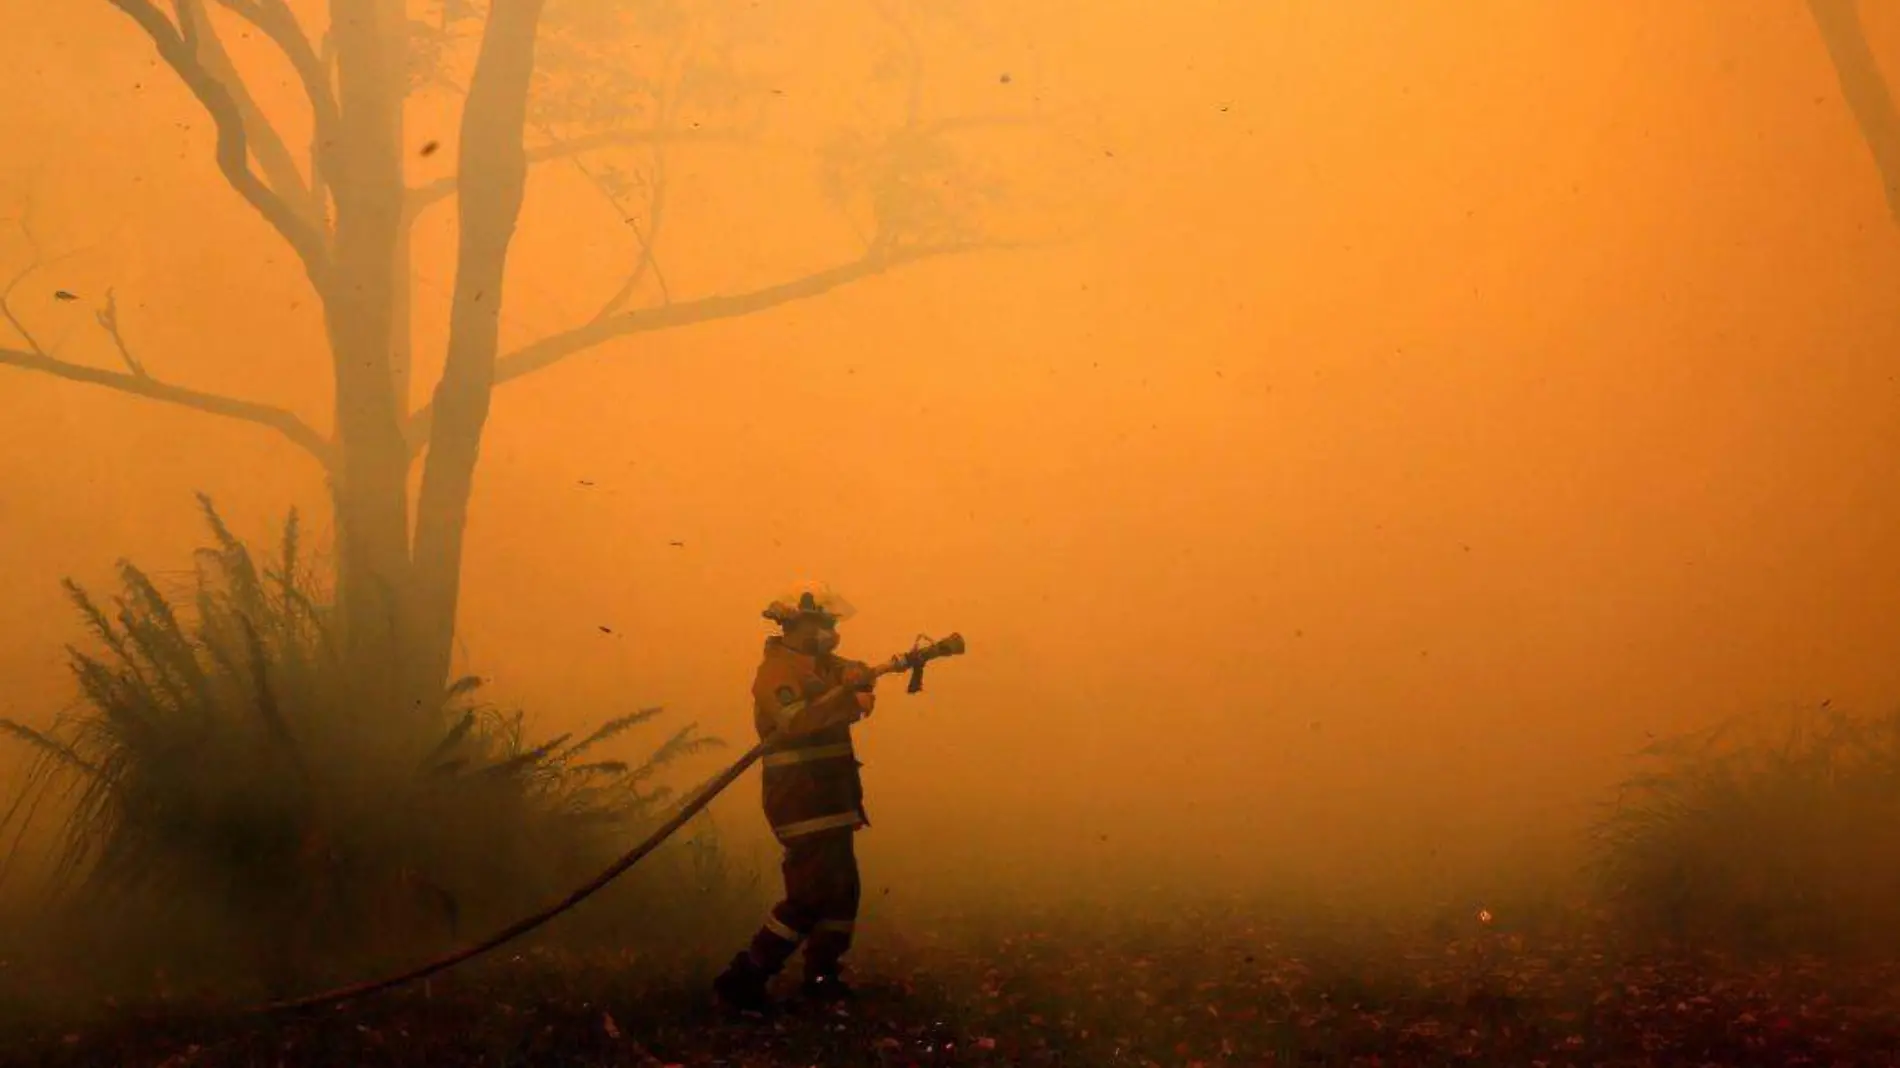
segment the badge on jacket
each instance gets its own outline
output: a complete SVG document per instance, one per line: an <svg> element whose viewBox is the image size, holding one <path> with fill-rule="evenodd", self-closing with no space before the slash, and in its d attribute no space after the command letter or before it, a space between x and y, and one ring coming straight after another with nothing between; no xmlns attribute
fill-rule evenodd
<svg viewBox="0 0 1900 1068"><path fill-rule="evenodd" d="M797 691L792 687L788 685L784 685L779 687L776 691L776 696L782 705L788 706L794 703L797 697Z"/></svg>

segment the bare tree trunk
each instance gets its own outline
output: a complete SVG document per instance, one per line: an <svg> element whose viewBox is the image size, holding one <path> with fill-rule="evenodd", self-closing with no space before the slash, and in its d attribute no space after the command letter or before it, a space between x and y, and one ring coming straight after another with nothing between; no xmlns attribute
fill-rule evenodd
<svg viewBox="0 0 1900 1068"><path fill-rule="evenodd" d="M1832 61L1844 98L1861 131L1877 167L1892 218L1900 224L1900 112L1870 44L1855 0L1810 0L1808 5Z"/></svg>
<svg viewBox="0 0 1900 1068"><path fill-rule="evenodd" d="M410 211L398 228L394 257L398 266L392 275L392 315L391 390L398 410L406 415L412 405L414 343L412 258L413 254L414 216Z"/></svg>
<svg viewBox="0 0 1900 1068"><path fill-rule="evenodd" d="M526 109L543 0L495 0L490 9L463 116L461 138L458 258L445 367L434 394L432 420L418 505L413 555L419 648L412 663L418 686L439 686L448 674L458 601L468 503L495 377L501 303L508 249L518 221L528 169L524 140Z"/></svg>
<svg viewBox="0 0 1900 1068"><path fill-rule="evenodd" d="M396 274L409 266L397 260L405 194L401 152L402 112L406 88L402 64L406 33L401 0L336 0L332 7L340 115L336 142L326 160L336 208L333 282L326 296L326 320L335 363L338 466L334 489L339 538L339 600L350 645L351 674L374 700L399 697L397 669L409 656L407 451L402 430L403 409L393 392L394 333L410 324L396 322Z"/></svg>
<svg viewBox="0 0 1900 1068"><path fill-rule="evenodd" d="M491 0L463 114L458 174L409 190L404 177L404 109L409 89L410 0L329 0L329 23L318 42L309 40L288 0L175 0L168 15L162 0L106 0L138 25L212 119L217 132L216 163L231 187L287 242L320 295L334 367L335 431L328 439L287 410L173 384L147 374L112 330L129 369L117 371L59 359L13 323L25 347L0 345L0 363L271 428L316 457L330 478L337 529L337 599L348 645L344 669L369 713L400 720L437 697L450 669L472 480L494 388L615 338L764 311L924 259L1001 244L992 242L900 244L882 240L859 258L749 291L602 314L498 358L499 314L509 246L517 226L530 162L572 158L595 148L693 137L664 121L650 129L610 129L525 151L524 128L544 0ZM446 366L429 402L412 413L411 242L416 211L452 195L459 199L459 245ZM308 180L236 70L211 21L214 7L263 34L283 51L312 109L312 155ZM1812 0L1836 44L1844 0ZM410 516L409 474L419 455L424 463L420 496Z"/></svg>

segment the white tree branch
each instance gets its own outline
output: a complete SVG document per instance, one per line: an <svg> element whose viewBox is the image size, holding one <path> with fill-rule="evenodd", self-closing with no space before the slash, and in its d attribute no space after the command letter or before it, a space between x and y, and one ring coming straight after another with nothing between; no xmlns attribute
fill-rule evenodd
<svg viewBox="0 0 1900 1068"><path fill-rule="evenodd" d="M0 366L18 367L202 412L248 422L275 430L311 454L327 467L331 464L331 444L290 411L265 404L237 399L164 382L141 373L111 371L73 363L34 351L0 347Z"/></svg>
<svg viewBox="0 0 1900 1068"><path fill-rule="evenodd" d="M198 65L229 93L236 106L246 134L248 147L266 184L301 212L307 225L322 229L321 217L313 209L310 189L284 139L258 104L239 74L229 52L212 24L204 0L174 0L187 41L193 45Z"/></svg>
<svg viewBox="0 0 1900 1068"><path fill-rule="evenodd" d="M1900 111L1871 48L1855 0L1808 0L1808 6L1830 55L1842 92L1875 161L1889 209L1894 221L1900 224Z"/></svg>
<svg viewBox="0 0 1900 1068"><path fill-rule="evenodd" d="M305 189L310 204L309 211L320 227L325 225L326 208L322 175L330 169L322 166L339 120L339 108L329 74L328 63L304 33L286 0L215 0L220 4L254 26L278 47L297 74L312 114L312 145L311 178Z"/></svg>
<svg viewBox="0 0 1900 1068"><path fill-rule="evenodd" d="M124 337L118 321L116 298L114 291L108 287L105 294L105 308L95 313L96 321L107 334L128 371L136 377L149 378L149 374L143 365L131 351Z"/></svg>
<svg viewBox="0 0 1900 1068"><path fill-rule="evenodd" d="M161 58L182 79L213 120L217 135L216 160L227 181L291 246L319 291L328 289L329 265L326 244L320 231L311 226L298 211L251 170L249 145L242 108L230 89L199 62L200 30L191 16L192 3L179 4L180 23L176 26L149 0L107 0L141 26L154 43Z"/></svg>
<svg viewBox="0 0 1900 1068"><path fill-rule="evenodd" d="M527 161L534 164L568 159L589 152L611 147L656 144L733 142L743 139L743 134L727 130L663 129L612 129L528 148ZM409 192L410 212L418 212L456 194L458 183L456 176L446 176L412 188Z"/></svg>
<svg viewBox="0 0 1900 1068"><path fill-rule="evenodd" d="M741 293L688 300L608 316L544 338L498 359L493 382L497 385L534 373L614 338L748 315L792 302L817 297L839 287L919 261L962 253L1025 247L1016 243L977 242L892 248L776 284ZM433 406L423 406L412 415L405 433L412 452L419 452L428 441Z"/></svg>

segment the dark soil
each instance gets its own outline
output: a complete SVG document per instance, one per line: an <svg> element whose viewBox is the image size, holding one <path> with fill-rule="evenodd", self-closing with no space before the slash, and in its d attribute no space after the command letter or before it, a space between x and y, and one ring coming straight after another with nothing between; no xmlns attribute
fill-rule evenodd
<svg viewBox="0 0 1900 1068"><path fill-rule="evenodd" d="M1712 957L1619 949L1600 935L1511 932L1472 919L1406 935L1268 918L1253 908L1233 904L1145 911L1141 919L1072 910L1032 918L961 917L905 927L871 922L852 961L862 999L842 1010L800 1005L791 993L774 1019L737 1017L717 1009L707 993L712 965L532 952L502 955L418 987L300 1017L268 1018L170 1003L158 1017L122 1008L78 1023L38 1017L14 1021L0 1037L0 1059L19 1064L164 1066L536 1066L1169 1065L1858 1066L1900 1065L1900 962L1743 962Z"/></svg>

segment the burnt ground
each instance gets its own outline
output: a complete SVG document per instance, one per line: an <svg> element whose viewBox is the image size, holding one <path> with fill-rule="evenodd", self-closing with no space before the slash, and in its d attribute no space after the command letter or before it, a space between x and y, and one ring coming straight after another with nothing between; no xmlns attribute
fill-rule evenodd
<svg viewBox="0 0 1900 1068"><path fill-rule="evenodd" d="M263 1020L174 1004L163 1022L112 1012L83 1021L15 1017L0 1035L0 1059L10 1064L166 1066L465 1065L507 1066L1082 1065L1602 1065L1900 1065L1900 964L1803 960L1762 963L1634 950L1570 923L1565 932L1510 930L1469 919L1401 933L1313 921L1275 920L1256 906L1228 903L1115 914L1070 910L1026 918L951 916L907 925L869 924L851 974L865 996L849 1009L829 1011L792 1004L775 1019L734 1018L717 1010L705 992L712 965L532 951L470 966L430 984L302 1017Z"/></svg>

